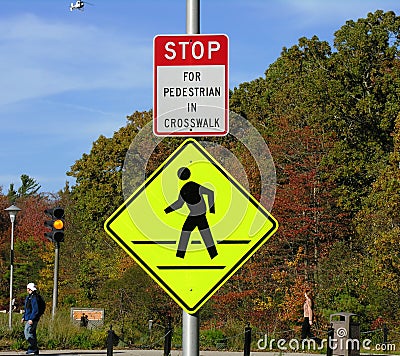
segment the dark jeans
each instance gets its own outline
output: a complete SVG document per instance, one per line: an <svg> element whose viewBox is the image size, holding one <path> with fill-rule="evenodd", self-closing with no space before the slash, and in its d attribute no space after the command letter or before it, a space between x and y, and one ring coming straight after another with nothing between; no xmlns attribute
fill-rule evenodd
<svg viewBox="0 0 400 356"><path fill-rule="evenodd" d="M301 339L312 338L315 336L311 333L311 326L309 322L309 318L307 317L305 317L303 321L302 326Z"/></svg>

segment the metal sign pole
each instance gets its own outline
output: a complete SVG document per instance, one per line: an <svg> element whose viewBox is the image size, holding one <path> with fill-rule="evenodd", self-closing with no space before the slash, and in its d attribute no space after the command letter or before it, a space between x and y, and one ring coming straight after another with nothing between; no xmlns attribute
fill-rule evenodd
<svg viewBox="0 0 400 356"><path fill-rule="evenodd" d="M186 33L189 34L200 34L200 0L187 0L186 3Z"/></svg>
<svg viewBox="0 0 400 356"><path fill-rule="evenodd" d="M54 269L53 290L52 311L52 320L54 320L57 306L58 294L58 280L59 260L59 253L60 243L56 241L54 242L55 248L55 252Z"/></svg>
<svg viewBox="0 0 400 356"><path fill-rule="evenodd" d="M199 356L199 316L198 312L194 314L189 314L183 311L183 318L182 322L183 322L182 342L183 356Z"/></svg>
<svg viewBox="0 0 400 356"><path fill-rule="evenodd" d="M188 314L183 309L182 320L182 325L183 329L182 334L182 340L183 356L199 356L199 313L192 314ZM186 0L186 34L200 34L200 0Z"/></svg>

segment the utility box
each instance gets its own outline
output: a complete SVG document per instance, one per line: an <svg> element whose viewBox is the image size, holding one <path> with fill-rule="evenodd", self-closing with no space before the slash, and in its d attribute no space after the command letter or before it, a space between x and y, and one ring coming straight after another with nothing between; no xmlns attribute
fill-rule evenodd
<svg viewBox="0 0 400 356"><path fill-rule="evenodd" d="M328 346L331 350L332 355L341 356L360 356L360 326L356 319L357 315L352 313L340 312L342 313L330 314L330 324L333 331L331 335L328 339Z"/></svg>

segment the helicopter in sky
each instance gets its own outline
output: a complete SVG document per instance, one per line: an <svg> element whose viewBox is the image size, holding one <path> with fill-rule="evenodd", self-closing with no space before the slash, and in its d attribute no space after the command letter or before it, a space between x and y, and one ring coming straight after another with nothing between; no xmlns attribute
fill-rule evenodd
<svg viewBox="0 0 400 356"><path fill-rule="evenodd" d="M81 0L78 0L74 3L76 4L72 3L70 5L70 11L76 10L77 9L81 11L85 10L84 9L84 5L86 4L93 5L87 2L85 2Z"/></svg>

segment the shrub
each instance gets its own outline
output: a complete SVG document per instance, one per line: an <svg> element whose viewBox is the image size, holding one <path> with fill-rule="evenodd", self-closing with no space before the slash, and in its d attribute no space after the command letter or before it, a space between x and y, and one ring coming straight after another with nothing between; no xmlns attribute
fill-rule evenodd
<svg viewBox="0 0 400 356"><path fill-rule="evenodd" d="M225 348L227 342L226 337L222 331L218 329L211 329L209 330L205 330L200 332L200 344L203 348L208 349Z"/></svg>

